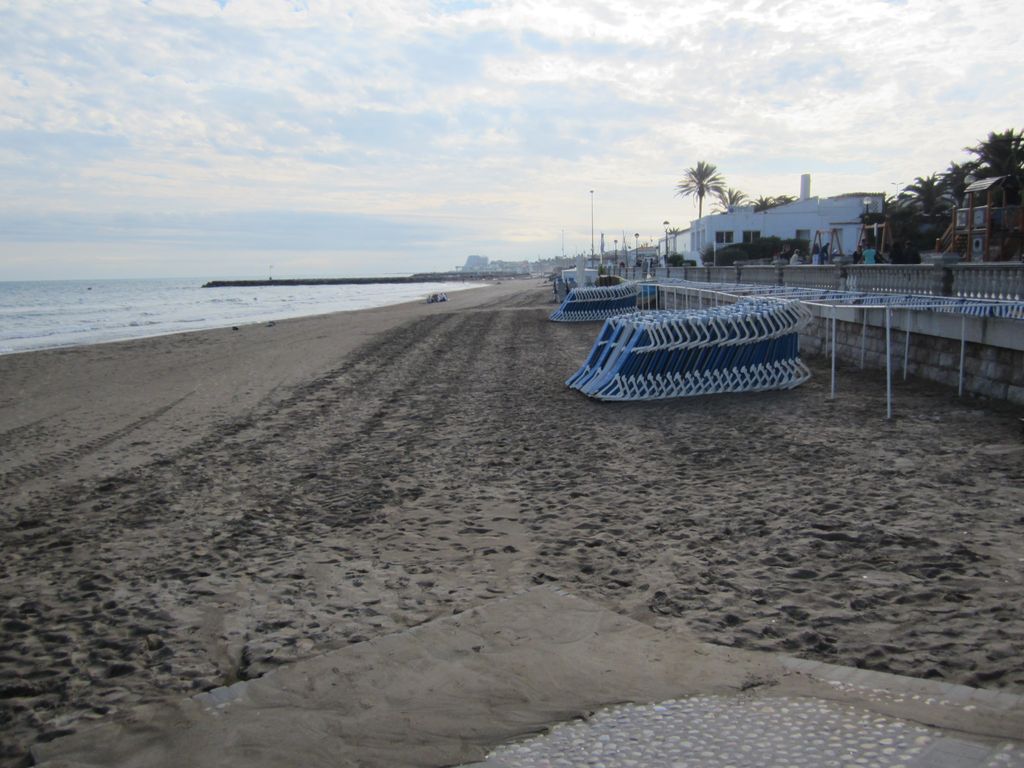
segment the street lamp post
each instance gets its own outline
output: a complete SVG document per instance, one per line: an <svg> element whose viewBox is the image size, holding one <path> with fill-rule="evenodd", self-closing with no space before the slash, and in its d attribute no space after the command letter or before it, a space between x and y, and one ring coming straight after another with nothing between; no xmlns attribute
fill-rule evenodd
<svg viewBox="0 0 1024 768"><path fill-rule="evenodd" d="M864 208L864 214L862 230L862 241L861 246L865 247L868 245L866 241L867 239L868 217L872 200L866 196L862 201Z"/></svg>
<svg viewBox="0 0 1024 768"><path fill-rule="evenodd" d="M662 223L665 228L665 267L668 268L669 264L668 260L669 256L669 251L668 228L670 223L667 219Z"/></svg>
<svg viewBox="0 0 1024 768"><path fill-rule="evenodd" d="M590 189L591 215L591 261L593 265L595 259L594 240L594 189Z"/></svg>

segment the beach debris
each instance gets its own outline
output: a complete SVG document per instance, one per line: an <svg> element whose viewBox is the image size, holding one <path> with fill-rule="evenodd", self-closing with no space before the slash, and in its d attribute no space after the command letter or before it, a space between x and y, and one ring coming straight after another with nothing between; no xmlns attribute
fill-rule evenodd
<svg viewBox="0 0 1024 768"><path fill-rule="evenodd" d="M809 379L811 374L799 357L798 332L810 321L810 313L800 302L756 299L708 309L688 311L674 310L639 311L607 318L586 362L565 384L597 400L649 400L730 392L747 392L795 388Z"/></svg>
<svg viewBox="0 0 1024 768"><path fill-rule="evenodd" d="M560 322L587 322L603 320L613 316L633 311L636 307L639 288L638 284L631 282L614 286L576 287L569 291L559 308L549 316L550 320Z"/></svg>

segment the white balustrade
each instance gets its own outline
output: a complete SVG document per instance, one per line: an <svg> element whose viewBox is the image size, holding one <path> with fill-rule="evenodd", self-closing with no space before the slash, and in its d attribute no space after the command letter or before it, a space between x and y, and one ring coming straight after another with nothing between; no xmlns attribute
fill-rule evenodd
<svg viewBox="0 0 1024 768"><path fill-rule="evenodd" d="M761 285L776 285L779 280L779 268L775 266L759 266L745 266L741 268L740 275L740 282Z"/></svg>
<svg viewBox="0 0 1024 768"><path fill-rule="evenodd" d="M840 267L833 265L803 265L801 266L791 266L783 268L783 283L787 286L824 289L839 289Z"/></svg>
<svg viewBox="0 0 1024 768"><path fill-rule="evenodd" d="M950 267L953 277L952 295L963 298L971 298L1020 301L1024 300L1024 263L998 263L1000 264L956 265Z"/></svg>

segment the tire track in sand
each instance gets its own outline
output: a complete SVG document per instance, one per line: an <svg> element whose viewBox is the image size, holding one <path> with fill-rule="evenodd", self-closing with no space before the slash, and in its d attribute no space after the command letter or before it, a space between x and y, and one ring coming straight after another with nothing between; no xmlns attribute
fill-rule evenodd
<svg viewBox="0 0 1024 768"><path fill-rule="evenodd" d="M9 490L27 481L54 473L61 467L83 458L130 434L136 430L162 417L194 393L190 393L154 410L124 426L93 439L64 450L49 454L31 462L20 465L0 475L0 490ZM27 429L29 425L21 429Z"/></svg>

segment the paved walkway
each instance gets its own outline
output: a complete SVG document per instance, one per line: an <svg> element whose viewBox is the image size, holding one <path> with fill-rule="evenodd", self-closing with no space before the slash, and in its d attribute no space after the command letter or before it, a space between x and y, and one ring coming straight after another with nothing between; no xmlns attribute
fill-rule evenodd
<svg viewBox="0 0 1024 768"><path fill-rule="evenodd" d="M1019 743L971 740L858 707L820 699L711 696L696 696L649 705L627 705L603 710L587 720L557 726L547 735L496 749L486 760L463 768L761 768L772 765L793 768L1024 768L1024 751Z"/></svg>

